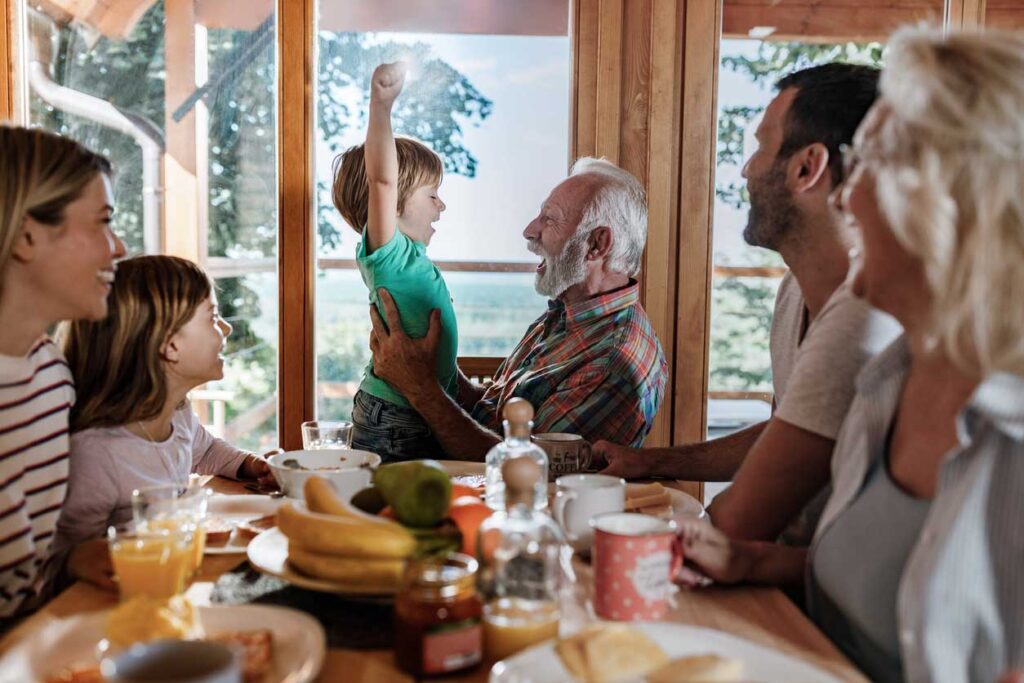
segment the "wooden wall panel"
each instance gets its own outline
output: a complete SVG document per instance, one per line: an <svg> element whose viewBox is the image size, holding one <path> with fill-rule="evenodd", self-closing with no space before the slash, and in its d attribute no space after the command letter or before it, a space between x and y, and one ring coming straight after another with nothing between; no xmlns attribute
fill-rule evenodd
<svg viewBox="0 0 1024 683"><path fill-rule="evenodd" d="M802 42L833 42L841 40L871 41L882 40L900 25L925 21L941 22L943 17L944 0L724 0L722 34L730 38L746 38L753 29L772 29L769 40L798 40Z"/></svg>
<svg viewBox="0 0 1024 683"><path fill-rule="evenodd" d="M948 28L970 28L984 25L986 12L986 0L947 0L946 9L946 19L945 23Z"/></svg>
<svg viewBox="0 0 1024 683"><path fill-rule="evenodd" d="M707 395L707 375L710 298L711 251L717 119L716 107L721 17L721 2L688 2L682 28L684 46L680 170L680 229L677 254L678 298L676 332L673 441L679 443L703 439L705 434Z"/></svg>
<svg viewBox="0 0 1024 683"><path fill-rule="evenodd" d="M656 0L652 5L648 19L650 26L650 49L648 101L648 133L646 143L649 234L644 266L644 303L670 364L670 375L663 407L659 413L648 441L652 445L672 444L674 403L676 314L676 259L679 219L679 168L682 77L682 44L677 27L682 24L684 0Z"/></svg>
<svg viewBox="0 0 1024 683"><path fill-rule="evenodd" d="M15 108L14 103L14 66L15 62L14 45L15 28L13 6L14 0L0 0L0 55L0 121L10 121L14 119Z"/></svg>
<svg viewBox="0 0 1024 683"><path fill-rule="evenodd" d="M1009 30L1018 30L1024 28L1024 3L1020 0L986 0L985 15L985 26Z"/></svg>
<svg viewBox="0 0 1024 683"><path fill-rule="evenodd" d="M182 257L202 264L205 255L200 248L200 215L206 215L207 196L200 190L199 167L206 164L207 122L205 105L201 102L179 121L175 121L171 114L196 91L196 49L195 34L196 20L193 0L165 0L165 55L166 71L165 94L165 137L166 143L163 167L165 192L163 204L163 253Z"/></svg>
<svg viewBox="0 0 1024 683"><path fill-rule="evenodd" d="M315 0L277 0L278 50L278 154L279 222L279 319L280 323L278 384L279 410L279 437L282 447L289 449L301 448L301 422L315 418L314 297L314 200L315 176L313 166L314 144L314 102L313 98L315 29Z"/></svg>
<svg viewBox="0 0 1024 683"><path fill-rule="evenodd" d="M573 9L573 20L572 42L574 69L572 107L571 117L574 125L570 126L570 160L583 156L594 156L596 147L597 71L598 53L599 0L576 0Z"/></svg>

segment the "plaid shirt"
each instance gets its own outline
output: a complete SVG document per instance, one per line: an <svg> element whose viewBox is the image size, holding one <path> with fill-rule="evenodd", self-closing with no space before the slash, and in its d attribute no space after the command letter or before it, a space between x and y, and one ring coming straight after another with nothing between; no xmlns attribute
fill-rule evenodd
<svg viewBox="0 0 1024 683"><path fill-rule="evenodd" d="M620 444L640 446L648 433L663 397L667 376L667 364L660 344L638 299L638 285L632 281L628 286L579 302L567 305L558 300L550 301L547 312L534 322L514 351L499 367L493 383L473 409L472 416L481 424L501 433L502 409L508 399L518 397L527 399L535 408L534 433L561 432L579 434L591 442L602 439Z"/></svg>

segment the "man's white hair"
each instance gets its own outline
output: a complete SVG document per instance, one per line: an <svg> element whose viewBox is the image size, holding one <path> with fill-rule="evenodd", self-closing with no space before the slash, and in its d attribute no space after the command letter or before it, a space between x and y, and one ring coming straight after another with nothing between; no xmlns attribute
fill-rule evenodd
<svg viewBox="0 0 1024 683"><path fill-rule="evenodd" d="M599 175L604 182L594 194L584 212L575 235L587 235L598 226L606 226L613 232L612 248L609 259L609 269L634 277L639 272L647 234L647 207L644 188L636 177L603 158L583 157L574 162L569 177L586 174Z"/></svg>

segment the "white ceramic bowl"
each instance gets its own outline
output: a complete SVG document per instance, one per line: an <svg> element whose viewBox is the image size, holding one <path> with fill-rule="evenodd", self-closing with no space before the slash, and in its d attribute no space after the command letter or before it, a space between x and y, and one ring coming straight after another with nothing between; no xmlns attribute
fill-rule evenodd
<svg viewBox="0 0 1024 683"><path fill-rule="evenodd" d="M267 461L274 476L285 495L291 498L303 499L303 484L311 475L317 475L329 480L341 497L346 500L360 490L369 486L371 481L372 469L380 465L381 459L379 455L361 450L338 449L336 450L314 450L290 451L273 455ZM290 460L297 461L299 468L285 466L284 462Z"/></svg>

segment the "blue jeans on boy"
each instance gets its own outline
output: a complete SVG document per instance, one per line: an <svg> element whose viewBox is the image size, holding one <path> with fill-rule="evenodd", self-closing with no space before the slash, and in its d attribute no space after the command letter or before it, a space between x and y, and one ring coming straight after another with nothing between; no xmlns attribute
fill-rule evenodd
<svg viewBox="0 0 1024 683"><path fill-rule="evenodd" d="M359 390L355 396L352 415L353 429L352 448L377 453L384 463L427 458L443 458L446 453L434 437L429 427L415 410L389 402Z"/></svg>

